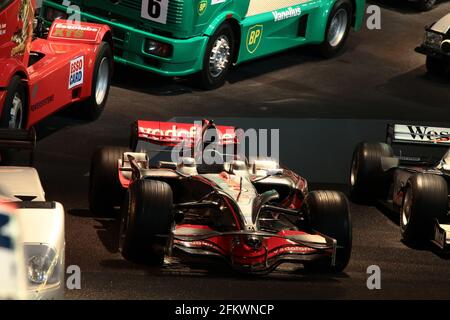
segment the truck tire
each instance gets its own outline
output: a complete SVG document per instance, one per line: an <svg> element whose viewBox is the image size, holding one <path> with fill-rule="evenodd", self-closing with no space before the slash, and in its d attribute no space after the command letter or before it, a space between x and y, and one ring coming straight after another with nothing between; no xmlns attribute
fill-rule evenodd
<svg viewBox="0 0 450 320"><path fill-rule="evenodd" d="M354 13L354 9L351 0L338 0L331 11L328 20L325 31L325 40L320 44L318 48L321 55L326 58L331 58L342 52L348 37L352 22Z"/></svg>
<svg viewBox="0 0 450 320"><path fill-rule="evenodd" d="M387 191L384 185L385 183L385 176L382 164L382 157L393 157L394 154L391 146L384 143L371 143L363 142L356 147L353 155L350 176L350 194L353 201L368 201L376 199L378 197L383 196L383 192Z"/></svg>
<svg viewBox="0 0 450 320"><path fill-rule="evenodd" d="M91 97L81 103L82 112L85 118L92 121L98 119L105 107L108 98L113 69L113 56L111 46L106 42L102 42L99 47L94 66L92 81Z"/></svg>
<svg viewBox="0 0 450 320"><path fill-rule="evenodd" d="M323 272L336 273L343 271L348 264L350 259L352 248L352 226L347 199L344 194L334 191L313 191L308 194L305 200L305 204L304 211L308 225L313 229L325 235L333 238L337 240L337 247L335 265L331 266L331 261L324 261L322 260L305 264L306 270Z"/></svg>
<svg viewBox="0 0 450 320"><path fill-rule="evenodd" d="M419 10L424 11L428 11L432 9L436 3L436 0L420 0L417 2L417 6Z"/></svg>
<svg viewBox="0 0 450 320"><path fill-rule="evenodd" d="M5 101L0 119L0 127L4 128L17 129L21 129L25 128L26 124L26 119L27 101L26 88L23 83L21 78L18 76L14 76L9 84L7 89L7 93Z"/></svg>
<svg viewBox="0 0 450 320"><path fill-rule="evenodd" d="M426 68L428 73L434 76L444 76L449 73L450 73L450 60L445 58L432 56L427 56L426 61Z"/></svg>
<svg viewBox="0 0 450 320"><path fill-rule="evenodd" d="M205 90L210 90L215 89L221 86L225 83L228 73L234 59L235 45L235 37L232 27L227 23L223 23L218 29L210 38L207 45L203 61L203 68L196 76L198 85Z"/></svg>
<svg viewBox="0 0 450 320"><path fill-rule="evenodd" d="M89 203L90 211L96 215L111 215L114 211L114 207L122 205L123 199L125 195L125 190L120 183L118 176L118 160L122 158L123 153L130 151L128 148L107 146L98 148L94 153L91 160L89 194Z"/></svg>
<svg viewBox="0 0 450 320"><path fill-rule="evenodd" d="M153 180L138 180L133 182L128 191L123 208L121 221L119 246L122 254L125 259L137 262L142 262L157 265L162 265L173 221L172 213L173 201L173 195L170 186L165 182Z"/></svg>
<svg viewBox="0 0 450 320"><path fill-rule="evenodd" d="M448 205L448 188L446 180L440 176L429 174L415 174L408 180L404 194L403 202L400 212L400 225L402 236L405 242L412 245L421 244L432 238L435 219L439 220L443 218L447 215Z"/></svg>

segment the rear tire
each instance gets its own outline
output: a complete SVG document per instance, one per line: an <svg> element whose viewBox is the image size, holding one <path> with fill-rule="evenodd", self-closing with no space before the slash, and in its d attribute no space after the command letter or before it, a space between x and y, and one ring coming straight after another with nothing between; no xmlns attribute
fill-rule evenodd
<svg viewBox="0 0 450 320"><path fill-rule="evenodd" d="M393 148L389 145L384 143L371 143L363 142L358 145L353 153L352 164L350 175L350 192L352 200L357 201L369 201L383 195L383 192L388 192L384 186L386 182L384 177L385 175L382 165L382 157L394 157Z"/></svg>
<svg viewBox="0 0 450 320"><path fill-rule="evenodd" d="M173 199L172 191L169 185L164 182L153 180L138 180L133 182L128 191L123 209L120 230L120 247L123 257L128 260L157 265L162 265L171 230L173 219L172 215Z"/></svg>
<svg viewBox="0 0 450 320"><path fill-rule="evenodd" d="M94 67L92 82L91 96L86 100L81 103L82 112L84 117L89 120L93 121L99 118L105 107L109 93L110 85L112 77L113 65L113 55L111 47L108 42L102 42L99 47Z"/></svg>
<svg viewBox="0 0 450 320"><path fill-rule="evenodd" d="M402 236L405 242L409 244L415 245L424 243L432 238L433 230L435 219L440 220L446 216L448 208L448 185L444 178L436 175L428 174L415 174L408 180L402 205L400 212L400 225Z"/></svg>
<svg viewBox="0 0 450 320"><path fill-rule="evenodd" d="M21 78L18 76L14 76L9 84L7 89L7 93L5 101L0 119L0 127L3 128L18 129L22 129L26 127L26 117L27 103L26 88L23 83Z"/></svg>
<svg viewBox="0 0 450 320"><path fill-rule="evenodd" d="M336 273L343 271L348 264L350 259L352 248L352 226L347 199L342 193L333 191L313 191L308 194L305 200L305 210L306 218L311 228L325 235L333 238L337 240L337 248L335 265L333 267L329 261L323 261L311 262L305 265L306 270L323 272Z"/></svg>
<svg viewBox="0 0 450 320"><path fill-rule="evenodd" d="M325 38L324 42L320 44L318 48L321 55L326 58L331 58L341 53L345 46L350 30L353 18L354 9L350 0L338 0L331 11L329 17L325 31Z"/></svg>
<svg viewBox="0 0 450 320"><path fill-rule="evenodd" d="M119 173L118 160L122 158L123 153L131 151L127 148L121 147L101 147L96 150L92 156L90 174L89 201L90 211L96 215L110 215L114 211L114 207L122 204L126 191L122 186L119 180L118 173Z"/></svg>
<svg viewBox="0 0 450 320"><path fill-rule="evenodd" d="M426 64L427 72L432 75L435 76L444 76L450 73L450 60L449 60L445 58L432 56L427 56L426 60Z"/></svg>

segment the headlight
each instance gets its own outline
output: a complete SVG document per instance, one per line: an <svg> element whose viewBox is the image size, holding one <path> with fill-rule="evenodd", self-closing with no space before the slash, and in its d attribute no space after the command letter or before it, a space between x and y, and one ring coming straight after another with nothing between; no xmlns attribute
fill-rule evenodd
<svg viewBox="0 0 450 320"><path fill-rule="evenodd" d="M49 273L52 263L51 259L45 256L32 256L28 262L28 277L29 281L35 284L41 284L47 282Z"/></svg>
<svg viewBox="0 0 450 320"><path fill-rule="evenodd" d="M162 57L168 57L172 55L172 53L173 49L171 45L164 43L151 39L147 39L144 50L145 50L145 52L150 54Z"/></svg>
<svg viewBox="0 0 450 320"><path fill-rule="evenodd" d="M27 266L27 276L29 281L31 285L54 284L59 281L59 272L58 257L56 254L55 250L51 248L46 245L25 245L25 254Z"/></svg>

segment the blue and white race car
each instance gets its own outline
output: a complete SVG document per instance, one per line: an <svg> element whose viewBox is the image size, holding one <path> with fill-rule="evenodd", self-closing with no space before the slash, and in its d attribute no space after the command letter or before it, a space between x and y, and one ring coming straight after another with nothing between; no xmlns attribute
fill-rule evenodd
<svg viewBox="0 0 450 320"><path fill-rule="evenodd" d="M45 194L38 174L35 168L24 166L0 166L0 299L62 299L64 295L65 248L64 209L60 203L45 200ZM22 130L10 130L0 129L0 150L25 148L33 150L35 142L35 133Z"/></svg>

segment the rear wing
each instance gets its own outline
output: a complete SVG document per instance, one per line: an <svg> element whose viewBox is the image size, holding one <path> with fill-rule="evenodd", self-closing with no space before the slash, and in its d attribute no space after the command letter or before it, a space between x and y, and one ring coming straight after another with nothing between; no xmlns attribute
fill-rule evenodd
<svg viewBox="0 0 450 320"><path fill-rule="evenodd" d="M219 136L217 141L221 144L235 144L237 140L235 131L235 127L229 126L215 126L212 121L202 120L204 121L197 121L191 124L185 123L169 122L151 121L139 120L132 124L131 131L130 146L132 150L136 150L136 147L139 142L145 142L165 147L174 147L182 143L186 146L193 146L202 135L204 132L205 127L214 127Z"/></svg>
<svg viewBox="0 0 450 320"><path fill-rule="evenodd" d="M392 146L397 157L404 163L432 165L436 162L440 160L450 147L450 128L419 125L399 124L390 124L387 128L387 135L386 142Z"/></svg>
<svg viewBox="0 0 450 320"><path fill-rule="evenodd" d="M8 161L9 156L7 151L16 150L29 150L30 152L29 162L31 166L34 159L34 151L36 144L36 133L33 128L29 130L11 129L0 129L0 147L1 163L4 164L6 158Z"/></svg>

